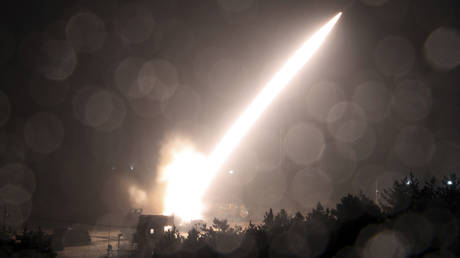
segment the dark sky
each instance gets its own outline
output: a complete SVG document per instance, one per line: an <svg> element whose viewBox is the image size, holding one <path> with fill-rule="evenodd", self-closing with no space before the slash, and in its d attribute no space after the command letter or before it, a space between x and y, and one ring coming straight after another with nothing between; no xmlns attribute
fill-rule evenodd
<svg viewBox="0 0 460 258"><path fill-rule="evenodd" d="M16 224L35 217L90 222L107 213L116 213L140 205L133 202L128 189L133 186L147 193L149 205L143 204L150 212L161 212L161 188L155 184L161 147L174 137L191 140L202 152L209 152L239 113L288 56L317 28L340 10L344 15L318 53L267 111L223 170L236 170L232 180L225 172L217 177L215 187L211 187L208 202L216 204L231 202L243 206L257 217L268 207L305 211L318 201L333 203L344 193L362 190L372 196L376 185L386 186L394 179L409 173L441 176L457 171L460 166L460 45L459 24L460 2L456 0L304 0L127 1L115 0L81 1L24 0L2 3L0 20L0 200L17 218Z"/></svg>

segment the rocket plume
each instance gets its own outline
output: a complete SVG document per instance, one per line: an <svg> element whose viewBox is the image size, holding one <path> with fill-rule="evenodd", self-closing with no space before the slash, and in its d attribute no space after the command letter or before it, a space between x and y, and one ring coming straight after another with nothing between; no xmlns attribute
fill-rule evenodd
<svg viewBox="0 0 460 258"><path fill-rule="evenodd" d="M162 173L167 183L165 199L165 214L174 214L185 220L196 219L200 218L202 206L201 200L206 190L220 168L223 164L264 111L274 99L289 83L296 74L320 47L327 36L339 19L342 13L340 12L325 24L302 45L287 61L281 69L277 72L246 109L232 126L226 133L208 157L198 152L189 144L177 146L171 150L172 157L169 163L162 168Z"/></svg>

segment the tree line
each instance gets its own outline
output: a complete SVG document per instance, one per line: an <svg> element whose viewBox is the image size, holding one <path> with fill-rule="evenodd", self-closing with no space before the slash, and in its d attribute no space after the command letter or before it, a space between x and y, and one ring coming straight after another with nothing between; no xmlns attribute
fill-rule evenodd
<svg viewBox="0 0 460 258"><path fill-rule="evenodd" d="M282 257L397 257L460 257L460 182L454 174L439 180L434 177L422 182L411 173L382 192L378 204L361 193L356 195L350 194L343 196L334 208L326 208L320 203L306 215L300 213L290 214L282 209L276 213L271 209L265 213L263 222L259 225L251 223L245 228L239 226L231 227L227 221L215 218L212 225L190 230L187 236L183 236L174 228L166 233L155 243L149 246L140 246L137 251L137 257L249 257L271 258Z"/></svg>
<svg viewBox="0 0 460 258"><path fill-rule="evenodd" d="M371 258L382 257L460 257L460 181L455 174L440 180L433 178L421 181L412 174L398 181L381 193L379 204L362 194L347 194L332 208L327 208L318 202L315 208L305 215L301 213L289 214L283 209L275 212L270 208L265 214L262 223L257 225L250 222L247 227L230 226L227 220L214 219L212 225L204 225L199 228L192 228L185 237L174 227L154 240L136 248L133 257L190 258L247 257L270 258L285 257L289 258L306 257L335 257L339 258L356 257ZM56 257L56 252L52 250L51 237L40 230L30 230L26 228L20 233L2 230L0 236L0 257Z"/></svg>

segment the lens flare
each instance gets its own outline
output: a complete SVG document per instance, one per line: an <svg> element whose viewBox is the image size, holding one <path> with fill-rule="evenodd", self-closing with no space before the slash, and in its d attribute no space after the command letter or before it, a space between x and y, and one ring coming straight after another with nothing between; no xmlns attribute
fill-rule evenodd
<svg viewBox="0 0 460 258"><path fill-rule="evenodd" d="M184 145L179 148L174 149L171 153L172 157L169 163L162 168L167 183L165 199L164 198L165 205L164 214L173 214L185 220L197 219L201 218L202 205L201 200L207 188L222 165L263 112L274 99L288 84L295 75L302 67L313 55L321 45L340 17L342 13L340 12L322 27L302 45L259 93L250 105L227 132L210 155L208 157L198 152L190 145Z"/></svg>

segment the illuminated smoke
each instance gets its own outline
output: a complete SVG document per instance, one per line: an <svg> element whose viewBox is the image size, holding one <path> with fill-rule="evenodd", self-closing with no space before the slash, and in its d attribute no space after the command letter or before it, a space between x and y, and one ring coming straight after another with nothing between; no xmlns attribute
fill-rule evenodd
<svg viewBox="0 0 460 258"><path fill-rule="evenodd" d="M164 200L165 203L164 214L174 214L186 220L201 218L202 205L201 200L206 190L217 172L252 126L278 94L288 85L290 81L302 67L313 55L321 45L342 14L340 12L321 28L310 38L294 53L261 91L249 106L227 132L211 154L208 157L196 151L192 144L186 143L182 143L174 144L169 153L169 162L160 168L163 178L161 179L167 183L166 192Z"/></svg>

